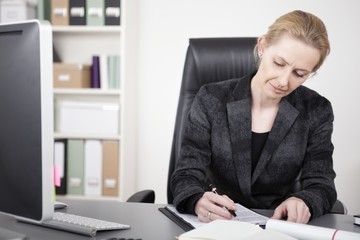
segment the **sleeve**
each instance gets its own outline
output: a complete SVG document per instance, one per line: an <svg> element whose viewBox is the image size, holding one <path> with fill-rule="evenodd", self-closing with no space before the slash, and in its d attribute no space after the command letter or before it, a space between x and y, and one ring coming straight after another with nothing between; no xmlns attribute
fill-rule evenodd
<svg viewBox="0 0 360 240"><path fill-rule="evenodd" d="M334 117L332 107L329 101L321 97L315 109L310 112L310 134L308 139L308 143L304 161L300 180L303 188L303 190L291 195L302 199L308 205L314 218L322 215L330 211L336 200L337 196L334 181L336 175L333 166L333 160L332 156L334 148L331 139L333 128Z"/></svg>
<svg viewBox="0 0 360 240"><path fill-rule="evenodd" d="M181 147L179 159L176 162L175 170L172 176L171 183L171 188L174 198L173 202L179 211L185 212L189 211L189 207L186 207L186 204L192 196L202 194L205 192L206 176L206 170L211 160L210 134L211 124L209 110L211 107L210 97L208 92L203 86L200 90L194 100L188 115Z"/></svg>

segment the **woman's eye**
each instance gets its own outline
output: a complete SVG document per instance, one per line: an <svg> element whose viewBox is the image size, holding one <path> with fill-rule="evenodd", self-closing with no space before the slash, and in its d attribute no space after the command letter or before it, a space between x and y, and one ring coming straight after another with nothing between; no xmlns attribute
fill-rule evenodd
<svg viewBox="0 0 360 240"><path fill-rule="evenodd" d="M294 73L296 77L303 78L305 75L301 73L295 71Z"/></svg>
<svg viewBox="0 0 360 240"><path fill-rule="evenodd" d="M275 65L280 67L284 66L284 64L274 61L274 63Z"/></svg>

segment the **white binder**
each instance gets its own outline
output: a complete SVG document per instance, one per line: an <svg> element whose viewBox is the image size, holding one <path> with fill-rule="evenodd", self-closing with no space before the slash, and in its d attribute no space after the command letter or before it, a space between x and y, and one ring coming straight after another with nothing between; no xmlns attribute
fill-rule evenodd
<svg viewBox="0 0 360 240"><path fill-rule="evenodd" d="M85 153L85 178L84 176L85 182L85 192L84 190L86 196L101 196L102 192L102 144L100 140L86 140L84 148Z"/></svg>

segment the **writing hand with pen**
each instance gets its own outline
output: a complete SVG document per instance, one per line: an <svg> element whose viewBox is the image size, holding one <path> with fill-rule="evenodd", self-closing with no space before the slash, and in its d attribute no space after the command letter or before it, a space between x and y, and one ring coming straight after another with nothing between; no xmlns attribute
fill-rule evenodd
<svg viewBox="0 0 360 240"><path fill-rule="evenodd" d="M201 198L197 202L195 206L195 212L198 219L202 222L210 222L217 219L227 219L229 220L236 216L236 207L234 201L225 195L219 195L216 190L215 186L211 186L211 191L205 192Z"/></svg>

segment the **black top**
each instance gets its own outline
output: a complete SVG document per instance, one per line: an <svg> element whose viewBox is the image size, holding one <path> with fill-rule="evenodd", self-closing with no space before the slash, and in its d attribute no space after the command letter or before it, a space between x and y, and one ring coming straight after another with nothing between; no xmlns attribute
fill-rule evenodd
<svg viewBox="0 0 360 240"><path fill-rule="evenodd" d="M260 133L252 132L251 148L252 156L252 172L254 172L254 170L257 164L263 148L268 137L269 133L269 132Z"/></svg>

